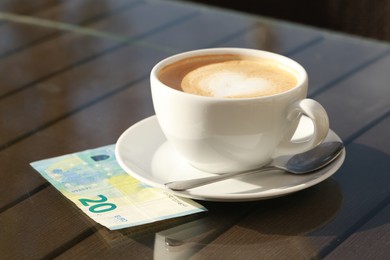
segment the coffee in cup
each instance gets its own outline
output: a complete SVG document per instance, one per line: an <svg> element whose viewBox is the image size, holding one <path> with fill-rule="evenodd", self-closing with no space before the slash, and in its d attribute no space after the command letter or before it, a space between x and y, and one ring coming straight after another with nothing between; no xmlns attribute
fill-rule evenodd
<svg viewBox="0 0 390 260"><path fill-rule="evenodd" d="M173 88L187 93L192 94L210 97L227 98L247 98L274 95L289 90L297 85L297 78L296 73L288 67L274 60L254 57L229 54L222 54L220 55L208 55L192 57L180 60L161 69L158 76L159 80L166 85Z"/></svg>
<svg viewBox="0 0 390 260"><path fill-rule="evenodd" d="M151 73L151 87L153 103L159 124L168 141L182 157L194 167L208 172L221 173L247 170L261 167L277 156L307 151L322 142L328 133L329 123L326 111L318 102L307 98L308 78L305 69L298 63L284 56L265 51L237 48L216 48L185 52L166 58L154 66ZM303 114L313 121L314 131L306 140L290 141Z"/></svg>

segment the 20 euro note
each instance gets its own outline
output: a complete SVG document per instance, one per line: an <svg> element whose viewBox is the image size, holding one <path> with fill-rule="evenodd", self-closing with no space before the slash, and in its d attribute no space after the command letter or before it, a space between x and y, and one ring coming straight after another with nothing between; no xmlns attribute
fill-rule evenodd
<svg viewBox="0 0 390 260"><path fill-rule="evenodd" d="M192 214L206 210L203 206L189 199L181 198L172 195L163 190L148 186L127 174L119 165L116 160L114 152L115 145L107 146L39 161L30 164L35 169L67 198L73 202L86 214L94 220L112 230L130 227L181 216Z"/></svg>

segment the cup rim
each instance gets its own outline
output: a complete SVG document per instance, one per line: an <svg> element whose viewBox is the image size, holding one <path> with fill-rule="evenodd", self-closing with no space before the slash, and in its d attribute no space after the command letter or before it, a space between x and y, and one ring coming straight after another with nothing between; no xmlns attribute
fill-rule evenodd
<svg viewBox="0 0 390 260"><path fill-rule="evenodd" d="M226 101L228 102L235 101L254 100L274 98L279 96L283 96L295 91L308 83L308 76L306 70L296 61L290 58L280 54L264 50L244 48L228 47L222 47L220 48L211 48L199 49L183 52L167 57L155 64L151 71L150 78L157 81L167 90L180 95L188 96L195 98L210 100ZM298 83L292 88L286 91L272 95L253 97L239 98L217 97L204 96L187 93L168 86L159 80L157 75L161 68L183 59L195 56L207 55L208 54L237 54L251 56L259 56L276 60L286 66L297 72L298 76Z"/></svg>

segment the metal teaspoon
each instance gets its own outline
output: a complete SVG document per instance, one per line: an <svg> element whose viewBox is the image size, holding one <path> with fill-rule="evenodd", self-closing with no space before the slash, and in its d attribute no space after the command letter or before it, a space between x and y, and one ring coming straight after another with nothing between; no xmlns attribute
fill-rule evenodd
<svg viewBox="0 0 390 260"><path fill-rule="evenodd" d="M335 160L341 152L344 146L342 142L325 142L310 150L300 154L280 156L276 158L266 165L259 169L254 169L241 172L226 173L219 175L209 177L179 181L174 181L165 183L165 186L170 189L176 191L182 191L205 185L224 180L239 176L271 170L278 169L297 175L306 174L321 169Z"/></svg>

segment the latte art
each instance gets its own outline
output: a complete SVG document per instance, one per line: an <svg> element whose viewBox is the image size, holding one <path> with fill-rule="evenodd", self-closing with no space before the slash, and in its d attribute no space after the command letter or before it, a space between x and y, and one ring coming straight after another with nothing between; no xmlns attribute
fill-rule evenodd
<svg viewBox="0 0 390 260"><path fill-rule="evenodd" d="M289 90L297 85L297 79L292 70L274 61L252 57L246 57L235 55L209 55L189 58L174 63L162 69L159 76L160 80L167 85L187 93L204 96L223 98L247 98L272 95Z"/></svg>
<svg viewBox="0 0 390 260"><path fill-rule="evenodd" d="M217 72L214 74L209 75L199 78L193 78L200 75L187 75L183 80L182 84L182 88L184 91L189 93L194 92L200 92L201 95L219 97L232 97L244 95L254 95L259 92L263 92L266 91L267 87L272 87L272 82L266 80L256 76L252 77L245 74L233 71L226 70L224 71ZM198 91L194 91L195 88Z"/></svg>
<svg viewBox="0 0 390 260"><path fill-rule="evenodd" d="M237 61L228 61L204 66L196 69L187 74L183 79L181 83L181 87L184 92L205 96L218 97L229 97L233 98L246 97L254 97L258 96L271 95L275 93L284 91L296 85L296 78L285 71L281 77L281 71L272 64L248 60L239 60Z"/></svg>

